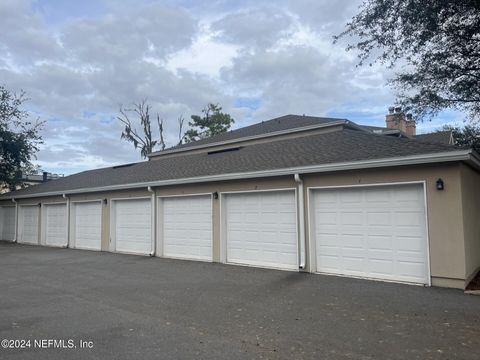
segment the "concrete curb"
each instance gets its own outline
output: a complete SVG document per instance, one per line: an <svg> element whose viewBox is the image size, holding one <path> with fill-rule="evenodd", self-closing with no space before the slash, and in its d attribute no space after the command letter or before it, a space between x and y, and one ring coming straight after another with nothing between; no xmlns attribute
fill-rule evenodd
<svg viewBox="0 0 480 360"><path fill-rule="evenodd" d="M480 296L480 290L465 290L464 293L470 295L475 295Z"/></svg>

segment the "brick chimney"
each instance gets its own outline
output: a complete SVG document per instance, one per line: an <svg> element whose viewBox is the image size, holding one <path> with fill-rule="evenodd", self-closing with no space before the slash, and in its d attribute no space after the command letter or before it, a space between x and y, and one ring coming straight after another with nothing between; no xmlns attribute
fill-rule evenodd
<svg viewBox="0 0 480 360"><path fill-rule="evenodd" d="M412 114L406 114L406 132L407 136L415 136L416 134L416 121L413 119Z"/></svg>
<svg viewBox="0 0 480 360"><path fill-rule="evenodd" d="M386 127L389 129L398 129L404 133L408 136L416 136L416 126L415 119L414 121L411 114L405 114L400 107L391 107L387 110L390 112L386 115Z"/></svg>

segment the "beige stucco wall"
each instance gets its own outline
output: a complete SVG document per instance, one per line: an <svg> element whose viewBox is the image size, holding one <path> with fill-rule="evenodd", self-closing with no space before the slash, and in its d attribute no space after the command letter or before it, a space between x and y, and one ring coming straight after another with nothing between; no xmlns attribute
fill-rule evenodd
<svg viewBox="0 0 480 360"><path fill-rule="evenodd" d="M400 182L425 181L426 186L428 230L429 236L430 266L433 285L457 287L463 287L465 276L465 259L463 237L462 212L460 178L460 172L459 163L440 165L424 165L412 167L402 167L342 172L326 174L304 175L306 188L311 187L373 184ZM446 190L440 191L436 190L435 182L440 178L444 180ZM307 231L307 240L309 235Z"/></svg>
<svg viewBox="0 0 480 360"><path fill-rule="evenodd" d="M309 187L389 183L394 182L402 182L425 181L426 185L430 262L432 281L433 285L463 288L469 270L479 265L478 243L472 241L477 230L471 230L473 220L468 216L464 216L465 211L470 211L473 202L468 201L465 191L472 188L475 178L468 169L457 163L374 169L303 175L305 191L304 195L305 215L308 213L308 202L307 191ZM185 185L169 186L154 189L156 197L163 196L210 193L217 192L221 194L225 192L298 188L292 176L286 177L266 178ZM70 196L70 201L99 200L107 199L107 204L102 204L102 250L108 251L110 244L110 212L111 200L117 198L150 197L151 193L145 190L119 191ZM220 200L213 200L213 261L221 261L221 240L220 227L221 223ZM45 201L57 202L59 198L19 200L19 203ZM438 178L443 178L445 185L445 191L436 190L435 183ZM309 250L306 246L306 271L313 271L308 262ZM305 229L308 229L308 217L305 216ZM471 214L478 214L478 206L475 211L472 207ZM464 244L464 234L467 241L467 248ZM306 230L307 244L309 234ZM461 181L461 174L466 178ZM462 206L462 201L469 203ZM469 229L464 231L464 225Z"/></svg>
<svg viewBox="0 0 480 360"><path fill-rule="evenodd" d="M465 272L467 283L476 273L480 267L480 174L466 165L461 165L460 169L461 173L462 209L464 229L465 249Z"/></svg>

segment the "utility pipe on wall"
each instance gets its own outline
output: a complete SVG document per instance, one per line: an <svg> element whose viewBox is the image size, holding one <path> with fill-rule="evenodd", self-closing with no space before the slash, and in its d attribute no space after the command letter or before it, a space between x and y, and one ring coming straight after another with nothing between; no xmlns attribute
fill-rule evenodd
<svg viewBox="0 0 480 360"><path fill-rule="evenodd" d="M305 250L305 227L304 204L304 188L303 181L299 174L295 174L294 177L295 181L298 185L298 217L300 237L300 245L299 250L300 254L299 259L299 269L303 270L305 267L305 257L306 259Z"/></svg>
<svg viewBox="0 0 480 360"><path fill-rule="evenodd" d="M66 229L67 227L67 241L66 248L70 248L70 198L65 195L67 194L62 194L62 196L67 202L66 206L67 208L66 218L67 224Z"/></svg>
<svg viewBox="0 0 480 360"><path fill-rule="evenodd" d="M147 191L151 193L151 230L152 244L152 248L150 254L151 257L155 256L156 248L156 211L155 196L155 192L156 191L152 190L151 186L147 186Z"/></svg>
<svg viewBox="0 0 480 360"><path fill-rule="evenodd" d="M18 204L14 197L13 199L12 197L12 201L15 205L15 223L14 238L13 242L17 242L17 238L18 220Z"/></svg>

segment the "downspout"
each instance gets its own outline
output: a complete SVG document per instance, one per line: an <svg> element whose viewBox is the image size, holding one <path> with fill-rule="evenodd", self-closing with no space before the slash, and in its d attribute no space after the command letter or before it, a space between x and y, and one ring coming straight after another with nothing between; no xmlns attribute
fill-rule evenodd
<svg viewBox="0 0 480 360"><path fill-rule="evenodd" d="M66 229L67 227L67 241L66 248L70 248L70 198L65 195L67 194L62 194L62 196L67 202L67 212L66 216L67 224Z"/></svg>
<svg viewBox="0 0 480 360"><path fill-rule="evenodd" d="M298 185L298 209L299 227L300 245L299 249L300 253L299 260L299 269L301 270L305 269L305 260L306 256L305 251L305 226L304 203L304 188L303 181L299 174L295 174L294 177L295 181Z"/></svg>
<svg viewBox="0 0 480 360"><path fill-rule="evenodd" d="M18 205L17 201L13 198L12 197L12 202L15 203L15 223L14 238L13 242L17 242L17 238L18 220Z"/></svg>
<svg viewBox="0 0 480 360"><path fill-rule="evenodd" d="M147 191L151 193L151 212L152 216L151 221L151 228L152 244L152 248L150 254L151 257L155 256L156 248L156 215L155 196L155 192L156 191L152 190L151 186L147 186Z"/></svg>

